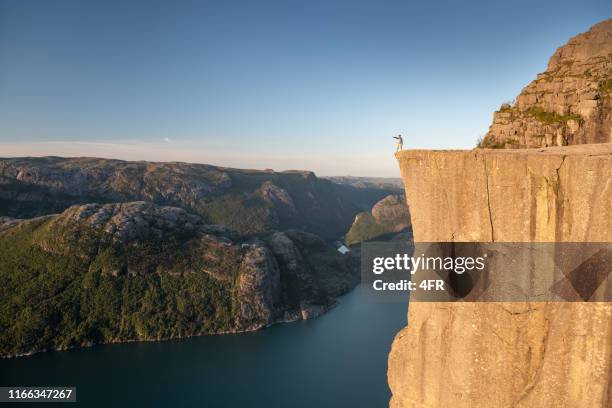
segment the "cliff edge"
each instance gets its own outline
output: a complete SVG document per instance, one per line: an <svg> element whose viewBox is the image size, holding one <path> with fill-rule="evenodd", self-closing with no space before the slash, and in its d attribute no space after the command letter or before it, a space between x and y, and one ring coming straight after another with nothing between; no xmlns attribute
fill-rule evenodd
<svg viewBox="0 0 612 408"><path fill-rule="evenodd" d="M612 305L608 303L414 303L409 307L408 324L395 338L389 358L388 380L392 392L391 407L606 407L612 405ZM539 149L451 151L408 150L397 154L411 215L415 242L610 242L612 235L612 143Z"/></svg>

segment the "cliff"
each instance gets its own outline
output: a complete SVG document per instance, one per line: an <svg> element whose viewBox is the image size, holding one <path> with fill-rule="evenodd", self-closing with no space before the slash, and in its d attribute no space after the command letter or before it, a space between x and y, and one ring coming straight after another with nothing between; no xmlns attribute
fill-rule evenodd
<svg viewBox="0 0 612 408"><path fill-rule="evenodd" d="M612 18L594 26L588 31L574 37L565 45L557 49L549 61L547 69L521 91L514 103L505 103L494 115L493 122L480 147L511 148L524 148L612 142Z"/></svg>
<svg viewBox="0 0 612 408"><path fill-rule="evenodd" d="M606 407L612 405L612 306L608 303L499 303L414 303L409 306L408 325L395 338L389 358L388 381L393 394L391 407ZM410 209L415 242L610 242L612 238L612 143L541 149L450 151L404 151L397 154Z"/></svg>
<svg viewBox="0 0 612 408"><path fill-rule="evenodd" d="M386 197L375 204L370 211L360 212L356 217L350 229L345 236L345 240L348 245L353 245L362 242L375 239L380 239L403 231L410 227L410 214L404 196L394 194Z"/></svg>

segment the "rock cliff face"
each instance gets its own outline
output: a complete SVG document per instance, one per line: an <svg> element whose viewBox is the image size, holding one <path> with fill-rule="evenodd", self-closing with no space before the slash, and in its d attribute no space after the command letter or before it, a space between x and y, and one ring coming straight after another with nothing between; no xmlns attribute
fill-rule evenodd
<svg viewBox="0 0 612 408"><path fill-rule="evenodd" d="M414 303L409 306L408 326L396 335L389 358L388 380L393 394L391 407L612 407L612 306L608 303ZM415 242L609 242L612 238L612 143L541 149L452 151L405 151L397 154L410 208Z"/></svg>
<svg viewBox="0 0 612 408"><path fill-rule="evenodd" d="M559 48L550 59L546 71L538 75L536 79L526 86L516 98L516 102L503 104L500 110L494 113L493 123L480 147L512 148L539 147L612 142L612 18L593 26L590 30L574 37L565 45Z"/></svg>
<svg viewBox="0 0 612 408"><path fill-rule="evenodd" d="M361 212L356 216L352 226L345 236L346 243L349 245L378 238L403 231L410 227L410 216L404 195L393 194L386 197L375 204L370 212Z"/></svg>

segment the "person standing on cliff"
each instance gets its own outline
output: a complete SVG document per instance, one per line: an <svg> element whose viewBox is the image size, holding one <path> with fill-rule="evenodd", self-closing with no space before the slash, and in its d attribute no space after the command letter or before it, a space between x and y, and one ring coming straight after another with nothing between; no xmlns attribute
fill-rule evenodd
<svg viewBox="0 0 612 408"><path fill-rule="evenodd" d="M397 137L394 137L392 138L397 139L397 148L396 152L403 150L403 139L400 133Z"/></svg>

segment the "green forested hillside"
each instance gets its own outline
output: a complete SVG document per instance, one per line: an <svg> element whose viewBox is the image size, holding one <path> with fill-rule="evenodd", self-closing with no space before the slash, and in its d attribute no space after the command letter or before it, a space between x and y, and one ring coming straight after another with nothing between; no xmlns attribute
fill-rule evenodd
<svg viewBox="0 0 612 408"><path fill-rule="evenodd" d="M22 222L0 233L0 355L7 356L109 342L161 339L231 331L251 330L282 320L302 318L302 311L331 307L335 297L353 287L357 281L356 268L320 239L306 233L296 232L292 236L279 232L270 236L252 237L244 242L230 231L216 227L212 229L199 218L180 209L144 203L74 206L61 214ZM299 269L291 267L300 261Z"/></svg>
<svg viewBox="0 0 612 408"><path fill-rule="evenodd" d="M98 252L93 258L82 258L73 253L53 254L42 249L34 243L46 226L46 221L26 224L0 235L0 277L3 283L0 287L0 347L2 355L15 354L50 348L59 349L101 342L110 342L131 339L153 339L185 336L231 330L236 326L232 318L233 299L231 293L231 281L220 281L205 273L186 273L185 268L165 257L175 255L178 243L158 242L150 241L129 253L124 253L110 245L98 247ZM163 263L170 263L181 274L159 273L141 273L132 276L125 271L113 276L108 269L126 262L135 270L145 269L157 262L153 258L163 259Z"/></svg>

